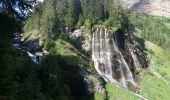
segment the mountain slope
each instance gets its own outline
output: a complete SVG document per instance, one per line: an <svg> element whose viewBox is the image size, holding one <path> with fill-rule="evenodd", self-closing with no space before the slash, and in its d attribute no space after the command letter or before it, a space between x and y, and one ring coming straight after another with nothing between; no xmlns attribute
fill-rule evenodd
<svg viewBox="0 0 170 100"><path fill-rule="evenodd" d="M141 40L147 39L155 43L164 48L169 46L169 30L167 25L169 25L169 20L163 20L159 18L154 18L146 16L136 16L132 14L125 9L120 9L121 5L119 5L119 2L114 2L111 0L100 0L101 2L94 0L80 0L48 0L40 6L39 10L32 15L27 21L25 26L25 34L27 40L33 41L33 39L27 39L28 38L32 38L32 35L36 37L40 37L39 40L44 42L43 49L49 52L46 59L43 63L41 69L42 90L44 95L51 100L54 99L66 99L70 98L71 100L88 98L89 100L94 99L98 100L99 98L102 100L107 99L112 100L114 99L119 100L119 99L123 100L128 99L133 100L140 99L128 92L118 88L113 84L109 83L105 83L101 76L94 70L94 66L92 61L87 59L91 59L91 50L84 52L81 47L82 45L82 41L86 41L85 37L70 38L71 34L73 34L75 30L83 30L87 31L87 35L91 37L91 28L95 26L102 25L112 33L116 32L120 35L119 33L126 34L131 34L135 32L137 33L141 33L143 37ZM164 90L170 86L168 86L169 80L170 75L168 74L169 68L166 66L170 65L169 58L161 55L165 55L164 51L151 43L146 42L145 46L148 53L152 56L151 61L149 68L141 69L141 71L134 74L139 74L141 79L139 82L141 89L139 93L148 99L154 100L155 99L163 99L168 98L169 90ZM139 4L135 1L126 1L131 6L146 4L143 0ZM119 44L123 44L124 35L120 39ZM84 31L81 32L83 33L75 32L75 35L84 34ZM39 30L34 34L33 30ZM88 41L89 46L92 43ZM146 52L143 48L141 51ZM128 57L125 59L129 60ZM161 22L163 21L167 23ZM56 1L57 3L53 2ZM56 84L54 83L59 82Z"/></svg>
<svg viewBox="0 0 170 100"><path fill-rule="evenodd" d="M146 41L145 44L149 54L151 63L150 63L149 67L140 71L140 88L141 86L140 94L144 97L149 100L168 100L168 98L170 95L170 72L169 74L170 69L169 64L170 66L170 61L164 50L160 47L152 43L153 42ZM112 84L108 83L106 86L106 87L107 96L108 100L142 100L141 99L126 91L118 88ZM100 99L103 100L105 99ZM128 99L127 98L128 96Z"/></svg>
<svg viewBox="0 0 170 100"><path fill-rule="evenodd" d="M140 73L141 75L141 86L142 90L141 94L150 100L167 100L167 99L170 95L170 72L169 74L170 69L169 65L170 65L169 55L166 54L164 50L160 47L150 42L146 41L145 43L147 50L148 48L148 52L150 55L150 63L151 61L149 68L148 68L144 70Z"/></svg>
<svg viewBox="0 0 170 100"><path fill-rule="evenodd" d="M142 14L146 14L158 16L170 17L170 1L168 0L123 0L123 1L128 8L129 8L134 12Z"/></svg>

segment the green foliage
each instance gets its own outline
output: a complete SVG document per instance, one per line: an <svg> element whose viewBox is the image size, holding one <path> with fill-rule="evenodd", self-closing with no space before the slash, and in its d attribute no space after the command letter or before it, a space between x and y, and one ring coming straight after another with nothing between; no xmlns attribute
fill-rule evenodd
<svg viewBox="0 0 170 100"><path fill-rule="evenodd" d="M51 39L47 39L45 42L44 47L45 50L49 50L53 47L55 46L54 40L53 42Z"/></svg>
<svg viewBox="0 0 170 100"><path fill-rule="evenodd" d="M91 27L91 21L88 19L86 19L84 23L84 26L88 29L92 28Z"/></svg>
<svg viewBox="0 0 170 100"><path fill-rule="evenodd" d="M148 53L150 54L151 62L150 67L148 69L144 70L140 73L141 79L141 87L142 89L141 94L150 100L166 100L170 95L170 89L169 91L170 85L169 87L170 79L170 72L169 74L170 68L169 69L170 62L169 55L165 53L165 51L160 47L152 43L148 42L146 42L146 46L149 52Z"/></svg>
<svg viewBox="0 0 170 100"><path fill-rule="evenodd" d="M48 55L43 63L42 62L41 74L40 74L42 82L42 90L45 96L50 100L61 100L59 99L63 100L68 99L69 95L70 95L70 91L68 86L63 83L63 78L60 66L58 63L58 57L55 56L50 54L51 55Z"/></svg>
<svg viewBox="0 0 170 100"><path fill-rule="evenodd" d="M11 17L8 15L1 13L0 12L0 17L1 21L0 26L0 35L3 35L0 37L4 37L3 36L7 39L8 38L6 37L11 38L11 33L15 31L20 31L21 29L22 24L20 20L16 20L15 18Z"/></svg>
<svg viewBox="0 0 170 100"><path fill-rule="evenodd" d="M87 19L93 20L92 21L92 23L96 23L97 21L105 19L104 18L104 8L103 1L101 0L82 0L81 3L84 17Z"/></svg>
<svg viewBox="0 0 170 100"><path fill-rule="evenodd" d="M11 97L15 100L40 100L44 99L44 97L42 93L40 92L41 88L41 83L37 76L37 72L35 72L35 65L33 69L31 66L34 64L26 64L29 65L30 66L26 66L26 67L30 67L29 68L25 68L25 67L24 65L24 68L22 64L22 68L16 68L14 73L16 73L12 76L14 76L14 80L12 80L13 82L14 87L13 94L12 93L13 97ZM27 63L23 63L25 64Z"/></svg>
<svg viewBox="0 0 170 100"><path fill-rule="evenodd" d="M150 16L142 16L134 14L131 14L129 18L133 25L140 30L141 30L142 36L143 38L148 40L160 46L165 49L169 49L170 47L170 38L169 40L170 35L169 33L170 29L168 25L169 25L170 21L169 18L158 17Z"/></svg>
<svg viewBox="0 0 170 100"><path fill-rule="evenodd" d="M83 88L83 83L79 84L80 86L76 86L77 85L73 82L79 81L81 81L77 78L82 76L78 74L81 68L82 69L88 70L89 68L88 61L83 58L80 54L80 53L72 44L67 41L66 41L63 39L57 39L54 44L54 45L49 51L50 53L45 60L42 65L43 65L43 69L42 67L43 73L43 89L44 93L46 90L46 95L53 98L57 99L66 100L71 98L71 100L77 97L74 95L70 95L74 93L74 91L78 91L82 92ZM56 76L56 78L55 79L51 79L48 75L52 75L51 74ZM79 99L80 98L87 98L83 96L85 95L80 95ZM82 87L78 89L73 88L74 85L77 87ZM93 98L91 97L87 95L88 98ZM44 76L48 76L47 78ZM54 83L56 84L51 84Z"/></svg>
<svg viewBox="0 0 170 100"><path fill-rule="evenodd" d="M41 19L41 25L42 25L41 29L42 27L41 32L44 34L43 37L44 35L48 37L52 37L54 31L52 30L54 30L54 26L56 21L54 20L56 20L55 17L55 13L52 0L49 0L48 3L47 1L43 11Z"/></svg>
<svg viewBox="0 0 170 100"><path fill-rule="evenodd" d="M94 24L102 24L102 22L106 20L106 26L113 27L118 27L116 28L123 27L124 29L128 29L131 24L129 24L127 11L122 7L121 3L117 0L112 1L112 0L64 0L48 0L43 3L44 4L39 5L38 9L28 20L26 24L26 26L29 28L25 30L29 30L40 29L41 31L42 36L51 37L59 36L55 34L66 32L65 27L69 27L68 28L70 32L75 26L80 26L84 24L89 30ZM41 19L42 20L37 20L37 19Z"/></svg>
<svg viewBox="0 0 170 100"><path fill-rule="evenodd" d="M85 21L85 20L82 14L80 14L79 19L77 26L83 26Z"/></svg>
<svg viewBox="0 0 170 100"><path fill-rule="evenodd" d="M40 14L38 13L36 13L32 15L29 20L26 21L26 23L25 28L24 26L25 32L33 31L31 30L35 29L39 30L40 28Z"/></svg>
<svg viewBox="0 0 170 100"><path fill-rule="evenodd" d="M4 99L3 98L11 100L31 100L29 99L36 100L42 100L43 97L41 92L40 91L40 80L38 79L38 75L37 70L38 66L34 63L31 60L27 55L27 54L19 50L15 49L12 45L12 37L10 33L12 33L16 31L20 31L20 21L18 21L13 18L8 16L9 15L3 15L3 14L0 16L3 20L0 26L0 45L1 43L0 52L0 79L1 77L0 84L0 99Z"/></svg>
<svg viewBox="0 0 170 100"><path fill-rule="evenodd" d="M78 54L78 50L71 44L68 42L61 39L59 39L55 41L56 48L55 46L55 48L51 50L52 54L58 55L59 57L69 65L83 67L83 65L87 62L84 62L84 59Z"/></svg>
<svg viewBox="0 0 170 100"><path fill-rule="evenodd" d="M139 100L141 99L137 97L130 93L125 90L121 89L117 87L111 83L107 83L109 84L106 84L106 88L108 100L128 100L126 99L131 100Z"/></svg>
<svg viewBox="0 0 170 100"><path fill-rule="evenodd" d="M93 100L105 100L106 99L104 95L102 93L96 92L94 96L96 98Z"/></svg>
<svg viewBox="0 0 170 100"><path fill-rule="evenodd" d="M88 62L82 57L80 52L67 40L55 38L56 37L63 33L66 33L66 28L67 26L70 32L76 26L80 26L84 25L88 30L95 24L102 24L109 29L110 32L115 32L118 28L125 33L132 33L134 30L134 26L142 31L142 36L146 39L150 40L165 48L169 47L169 19L161 19L157 17L152 17L146 16L142 17L134 14L131 14L123 8L119 0L46 0L44 3L40 4L37 11L36 11L27 19L25 27L25 32L28 34L32 33L32 30L39 30L39 34L41 35L41 39L45 41L44 48L50 52L50 53L42 64L43 65L38 66L31 62L29 58L25 58L24 53L20 54L11 47L11 42L9 47L6 47L7 41L0 41L0 42L4 42L2 46L5 47L6 52L1 54L2 60L2 70L0 70L2 79L2 86L9 86L13 88L5 91L8 93L12 93L12 97L17 100L23 100L25 96L28 100L42 100L45 98L49 100L60 100L74 99L74 96L71 96L72 92L72 84L70 80L74 81L79 74L75 74L77 70L84 69L93 72L94 70L92 63ZM142 79L141 85L144 90L140 93L150 99L166 99L169 95L164 93L169 93L169 90L164 90L164 88L170 88L165 83L154 76L144 72L142 74L143 81ZM129 98L127 99L133 100L140 99L128 92L117 87L110 83L106 85L106 90L107 94L106 96L103 94L98 92L94 93L94 99L98 100L102 100L106 99L111 100L119 99L123 100ZM169 64L168 57L162 56L162 53L159 54L154 51L150 50L150 52L153 56L155 69L166 79L169 80L170 75L168 73L169 71L168 66ZM164 92L157 92L157 89ZM99 80L94 78L94 82ZM9 75L5 73L10 73Z"/></svg>
<svg viewBox="0 0 170 100"><path fill-rule="evenodd" d="M0 86L1 90L0 91L1 92L0 96L5 96L5 98L8 98L14 100L42 100L43 96L41 92L40 93L40 88L41 84L39 78L38 80L38 75L37 70L38 66L34 63L31 60L24 52L17 50L13 47L11 41L7 38L3 36L0 39L1 46L3 47L3 51L2 49L0 55L1 58L0 63L1 64L0 69L0 78L1 76Z"/></svg>
<svg viewBox="0 0 170 100"><path fill-rule="evenodd" d="M37 2L37 0L29 1L31 0L23 0L25 1L21 0L11 0L5 1L7 0L2 0L0 1L1 5L1 13L12 16L15 18L21 18L25 17L26 12L29 13L33 8L33 4L34 6ZM18 11L18 9L16 9L19 8L20 11ZM17 6L17 8L15 7Z"/></svg>

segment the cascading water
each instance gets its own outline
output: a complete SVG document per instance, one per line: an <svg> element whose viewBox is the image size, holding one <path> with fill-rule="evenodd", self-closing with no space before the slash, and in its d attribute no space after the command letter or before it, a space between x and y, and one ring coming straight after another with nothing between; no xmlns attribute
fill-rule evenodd
<svg viewBox="0 0 170 100"><path fill-rule="evenodd" d="M16 48L21 50L22 51L27 53L28 55L32 60L33 61L38 64L39 63L41 63L43 61L44 57L42 53L40 52L38 52L34 54L26 50L22 49L21 42L21 38L22 36L18 33L14 33L13 42L13 46Z"/></svg>
<svg viewBox="0 0 170 100"><path fill-rule="evenodd" d="M96 69L99 74L103 77L106 82L110 82L115 84L120 87L128 89L132 86L136 87L137 86L133 78L132 72L130 71L129 67L122 54L119 50L116 43L114 39L109 36L109 34L106 29L102 28L98 28L97 27L96 32L95 31L92 35L92 59L94 62L95 69ZM134 59L136 58L134 57L133 57ZM135 64L137 64L136 62Z"/></svg>
<svg viewBox="0 0 170 100"><path fill-rule="evenodd" d="M113 77L112 79L113 75L111 66L110 54L109 39L105 36L107 36L105 32L104 34L103 31L99 30L98 31L98 27L96 33L93 33L92 44L92 60L93 58L95 68L100 75L106 80L104 81L110 82L114 82L112 83L118 84L118 83Z"/></svg>

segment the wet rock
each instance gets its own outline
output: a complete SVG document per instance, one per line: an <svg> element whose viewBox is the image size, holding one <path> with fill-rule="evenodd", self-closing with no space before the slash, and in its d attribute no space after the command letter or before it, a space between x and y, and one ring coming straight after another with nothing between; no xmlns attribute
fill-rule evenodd
<svg viewBox="0 0 170 100"><path fill-rule="evenodd" d="M25 46L25 48L29 51L38 51L43 45L42 41L36 40L34 41L30 41L24 44L23 46Z"/></svg>
<svg viewBox="0 0 170 100"><path fill-rule="evenodd" d="M13 44L20 44L21 42L21 37L20 33L17 32L13 34L13 42L12 40Z"/></svg>
<svg viewBox="0 0 170 100"><path fill-rule="evenodd" d="M17 33L17 32L13 34L13 46L16 48L21 50L22 51L27 53L27 54L32 60L33 61L38 64L39 63L40 63L44 60L45 56L43 55L46 55L42 52L39 52L35 51L36 49L42 46L42 41L37 41L39 42L35 41L37 42L27 42L29 43L22 45L24 44L22 44L24 40L22 41L23 34ZM34 51L35 52L30 52L30 51Z"/></svg>

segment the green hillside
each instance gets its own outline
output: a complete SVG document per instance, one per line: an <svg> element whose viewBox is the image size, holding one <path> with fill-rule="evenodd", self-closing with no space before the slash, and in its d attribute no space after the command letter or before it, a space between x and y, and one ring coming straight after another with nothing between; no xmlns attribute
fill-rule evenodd
<svg viewBox="0 0 170 100"><path fill-rule="evenodd" d="M140 96L135 96L134 91L143 98L150 100L169 100L170 92L170 52L169 54L170 46L170 18L145 15L141 15L133 13L123 6L119 0L44 0L44 2L40 3L18 0L13 0L9 1L4 0L0 1L3 6L0 11L0 21L1 19L0 28L0 100L141 100ZM95 68L94 62L92 58L92 37L98 27L103 31L106 29L109 33L108 37L110 38L108 45L112 43L114 38L120 51L131 68L129 68L134 76L139 76L138 80L136 79L139 84L140 88L129 91L128 88L124 89L120 88L114 84L105 81L103 76L99 75ZM147 65L144 59L149 59L149 65L141 67L139 73L135 68L132 56L129 52L129 47L132 47L138 58L143 57L140 65ZM36 55L36 59L40 58L35 54L40 53L44 56L42 62L36 63L29 57L28 52ZM22 37L19 41L20 49L13 47L15 39L16 40L13 33L17 33L15 32L21 33ZM113 53L113 65L117 67L121 63L118 56L116 50L110 50L111 52L115 52L115 56ZM119 68L111 68L111 70L115 69L114 74L119 74ZM124 74L118 75L118 81L121 77ZM95 38L100 38L106 34L102 35ZM99 66L105 66L102 62ZM100 68L100 70L105 70L105 68ZM34 12L29 12L30 9ZM17 7L17 5L19 9L19 13ZM106 36L104 40L107 40ZM123 46L121 49L121 43Z"/></svg>

